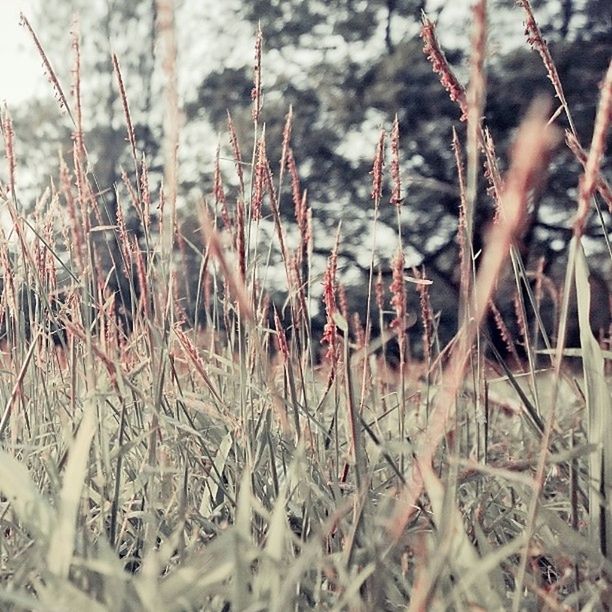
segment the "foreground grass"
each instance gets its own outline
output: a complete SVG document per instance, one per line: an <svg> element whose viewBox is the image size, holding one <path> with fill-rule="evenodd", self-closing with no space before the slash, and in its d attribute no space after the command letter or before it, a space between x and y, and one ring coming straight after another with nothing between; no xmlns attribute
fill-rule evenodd
<svg viewBox="0 0 612 612"><path fill-rule="evenodd" d="M11 118L2 119L11 179L1 192L14 228L1 242L3 329L0 432L1 609L11 610L121 610L458 609L595 609L606 605L612 558L610 510L610 394L605 372L606 353L595 340L589 325L588 267L581 245L581 231L595 192L607 197L599 169L609 118L611 76L607 77L582 184L555 347L540 353L524 327L524 372L485 356L486 336L479 332L498 277L513 268L525 317L537 304L515 245L529 194L559 139L548 121L551 110L537 105L520 129L509 171L502 182L497 172L493 147L481 125L483 15L476 10L472 80L467 93L454 78L438 49L432 24L424 21L425 50L468 119L465 173L461 143L454 142L463 200L459 226L462 280L462 326L450 347L437 346L427 278L405 278L400 237L391 287L378 285L373 264L369 283L367 320L363 324L343 307L336 278L337 239L324 276L325 326L322 365L317 364L309 313L314 274L310 267L309 211L294 164L288 115L279 176L273 177L260 119L259 60L255 70L253 163L244 165L231 120L230 139L237 169L235 210L229 208L218 163L212 202L199 204L203 244L193 244L179 231L174 236L178 263L188 250L199 263L198 317L205 327L187 325L181 293L181 267L169 265L167 209L161 211L166 230L154 231L147 180L129 183L125 204L139 215L145 235L139 243L127 234L121 213L105 228L93 174L88 175L76 96L74 162L63 170L49 201L41 201L34 216L21 213L14 173ZM500 214L476 274L470 242L479 148L484 147ZM260 285L266 276L265 249L256 239L263 203L274 222L290 295L283 312L270 307ZM424 362L409 360L404 331L412 322L406 310L407 281L421 293ZM299 233L298 249L290 252L279 212L288 172ZM582 349L567 356L563 343L571 290L577 293ZM382 133L372 172L374 211L382 204L384 137ZM395 205L401 204L396 125L391 134L391 176ZM133 270L122 290L129 295L128 314L115 308L122 295L109 289L122 270ZM388 340L399 344L399 366L393 369L376 355ZM370 338L371 317L382 317L383 338ZM137 176L147 175L128 127ZM115 66L128 126L132 125L116 58ZM101 261L108 254L112 271L103 273ZM546 53L534 22L536 47ZM393 321L383 319L390 300Z"/></svg>

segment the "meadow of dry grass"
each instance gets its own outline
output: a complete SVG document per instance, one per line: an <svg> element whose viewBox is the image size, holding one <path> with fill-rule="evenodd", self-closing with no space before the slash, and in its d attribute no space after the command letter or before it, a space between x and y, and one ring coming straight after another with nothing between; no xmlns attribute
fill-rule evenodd
<svg viewBox="0 0 612 612"><path fill-rule="evenodd" d="M560 81L527 0L522 1L529 41L543 59L555 91L555 104L536 99L518 131L506 174L498 170L494 144L484 123L485 2L475 4L470 84L465 89L451 71L436 40L434 24L423 18L424 51L467 122L466 139L453 141L461 196L458 234L461 251L460 329L448 347L438 346L429 296L436 288L418 270L406 277L398 213L398 242L391 285L377 282L373 244L365 322L346 310L337 281L337 253L343 237L340 227L323 276L324 337L314 338L310 314L312 285L322 282L311 266L311 210L298 175L300 143L291 141L292 111L287 116L278 173L267 157L264 127L261 123L261 34L257 36L253 100L254 140L247 162L230 118L227 129L236 167L235 187L224 186L218 161L210 199L191 203L199 212L202 246L188 242L175 221L177 116L171 21L164 31L167 56L165 192L150 193L146 166L137 148L118 58L113 58L136 180L124 179L128 200L144 228L140 242L128 234L122 211L112 225L104 224L103 201L88 158L81 117L78 38L75 34L75 80L69 100L47 61L45 65L58 98L74 123L73 151L33 211L22 210L12 124L7 109L1 118L9 180L0 187L0 200L12 223L0 237L2 344L0 382L0 609L5 610L344 610L596 610L612 605L612 425L609 366L610 338L595 338L589 324L590 295L588 263L581 242L586 219L595 207L612 204L601 168L611 115L612 69L604 76L591 144L578 143ZM570 126L565 138L584 166L554 344L537 353L524 326L525 357L520 368L497 360L481 330L501 274L514 273L523 317L538 320L537 305L517 246L531 188L538 183L565 136L554 120L563 115ZM402 206L399 131L396 121L388 137L382 131L371 172L373 224L380 206ZM263 215L273 218L290 296L282 311L271 306L265 291L267 245L259 244L257 228ZM483 253L472 252L472 221L483 160L498 208ZM200 266L197 293L204 327L187 325L180 298L183 250L195 250ZM279 206L289 184L300 238L291 250ZM576 293L581 349L563 348L572 294ZM121 312L109 280L118 269L128 271L129 312ZM404 329L414 323L423 329L424 358L419 363L410 358ZM379 339L369 334L388 294L395 316ZM381 345L392 340L399 346L399 363L393 368L379 357ZM406 291L417 288L422 302L417 324L406 308ZM392 202L383 192L388 154ZM320 363L313 353L320 340L323 353ZM114 249L108 271L104 249Z"/></svg>

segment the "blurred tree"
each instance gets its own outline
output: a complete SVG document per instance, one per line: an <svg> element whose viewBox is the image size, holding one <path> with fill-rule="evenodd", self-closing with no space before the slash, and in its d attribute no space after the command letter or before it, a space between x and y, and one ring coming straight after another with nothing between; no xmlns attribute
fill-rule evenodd
<svg viewBox="0 0 612 612"><path fill-rule="evenodd" d="M443 17L447 4L414 0L237 0L217 8L221 14L212 30L215 42L196 40L183 44L181 63L189 67L195 81L186 84L183 110L185 119L184 156L199 160L182 172L184 193L212 191L212 165L199 162L204 141L211 136L210 124L217 133L226 134L227 109L231 111L246 155L252 139L250 96L252 85L252 43L244 40L243 62L235 61L237 40L232 28L249 21L253 33L259 21L264 33L264 117L272 167L277 172L284 117L291 104L295 117L293 136L295 155L319 230L328 230L328 236L316 234L315 253L321 262L329 249L337 220L344 218L342 262L351 266L355 309L363 303L361 294L367 265L372 205L369 173L380 127L389 129L396 111L400 121L402 176L405 189L402 216L408 265L423 266L436 284L434 306L444 312L443 336L453 333L457 291L455 234L457 227L458 198L455 163L450 144L452 128L463 130L458 111L440 85L424 55L418 33L422 9ZM122 112L108 59L111 48L120 56L139 145L154 166L158 163L160 122L154 66L155 3L151 0L92 2L72 0L60 4L40 22L40 34L52 58L67 57L67 27L72 11L81 8L86 104L86 137L101 185L109 187L118 180L120 164L129 167ZM589 144L599 86L609 58L610 3L602 0L565 0L556 4L542 3L542 26L557 64L582 144ZM485 113L503 167L516 125L536 92L553 92L539 57L522 40L510 45L506 39L488 62L489 86ZM561 150L550 168L551 179L534 203L534 222L524 252L529 267L542 255L552 266L562 258L568 241L580 169L568 150ZM496 38L504 38L504 24L520 22L524 17L511 0L490 1L490 16L496 20ZM17 133L29 149L41 152L58 141L47 134L38 147L28 147L27 140L40 140L39 132L28 129L33 114L44 112L40 106L23 112ZM458 23L458 36L445 51L449 61L463 76L469 37ZM492 216L492 204L483 183L479 190L476 215L477 247ZM382 235L394 236L396 217L388 188L381 209ZM219 52L234 49L233 61L198 71L205 53ZM380 265L385 269L396 244L386 239L380 249ZM180 6L183 24L188 24L196 5L187 2ZM293 221L289 196L280 201L288 225ZM601 238L604 229L593 218L587 234ZM609 274L610 258L601 258L603 274ZM419 296L412 292L414 309ZM61 136L66 141L67 130L62 127ZM363 274L356 283L355 270ZM67 77L67 61L61 67Z"/></svg>
<svg viewBox="0 0 612 612"><path fill-rule="evenodd" d="M279 2L262 0L242 4L240 15L263 26L269 58L275 58L267 83L264 117L273 160L281 154L273 146L281 142L282 118L289 103L295 108L296 124L294 131L295 153L317 217L329 229L339 217L344 217L344 256L354 270L359 264L358 254L362 249L370 205L368 178L377 130L382 126L389 128L395 111L400 119L404 182L406 186L403 244L408 246L410 265L423 265L438 284L447 286L434 292L448 303L435 305L443 310L455 309L457 291L455 238L458 206L455 165L450 147L452 126L462 130L458 111L441 87L423 55L416 27L425 2ZM597 1L576 1L545 7L542 23L565 90L581 142L589 143L600 82L609 58L610 4ZM486 120L494 136L502 168L516 127L537 92L554 94L540 59L522 40L490 59ZM533 223L525 237L523 248L526 266L533 267L542 255L553 277L571 236L571 221L575 206L575 191L581 170L569 150L562 148L550 168L550 180L534 201ZM248 99L250 65L243 70L221 71L202 81L195 104L208 108L221 131L228 97L225 79L231 75L232 102L244 101L230 108L245 134L249 134ZM483 245L483 234L493 215L493 204L481 183L476 215L476 249ZM462 74L467 38L445 52L451 64ZM490 2L507 20L523 20L523 15L513 2ZM393 229L396 217L392 206L381 207L381 222ZM587 233L602 245L602 225L594 217ZM342 145L358 133L361 143L356 147ZM600 262L609 276L610 259L602 256ZM362 303L359 284L355 292L355 305ZM321 51L313 56L304 53L314 46ZM390 244L380 254L389 257L393 249ZM301 70L291 69L291 62L300 62ZM323 254L330 244L319 243ZM452 333L454 323L442 332ZM563 116L557 122L568 127Z"/></svg>

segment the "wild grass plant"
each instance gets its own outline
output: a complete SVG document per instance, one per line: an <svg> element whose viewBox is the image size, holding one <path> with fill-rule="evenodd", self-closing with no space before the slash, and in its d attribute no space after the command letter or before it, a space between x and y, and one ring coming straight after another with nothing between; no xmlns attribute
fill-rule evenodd
<svg viewBox="0 0 612 612"><path fill-rule="evenodd" d="M590 294L588 262L580 242L586 218L612 202L601 167L611 114L612 69L604 76L591 145L580 144L553 60L526 0L522 2L529 42L543 58L559 108L537 99L517 134L507 173L500 173L494 142L482 118L486 92L486 2L475 4L470 80L466 90L455 77L437 43L434 23L423 17L424 50L468 126L453 142L461 199L458 215L461 286L459 330L448 347L438 343L426 270L405 271L400 216L392 283L385 287L375 267L379 245L372 243L365 322L348 310L336 268L343 230L339 227L323 278L323 306L327 317L322 339L315 338L310 315L319 272L312 267L312 209L298 177L299 142L292 142L293 110L287 114L280 161L268 160L262 109L262 34L257 35L253 97L253 143L247 159L230 115L228 129L236 176L226 185L218 153L211 196L197 203L202 241L197 245L183 233L176 207L178 122L171 10L165 14L166 164L161 192L152 193L145 159L138 150L118 57L113 58L118 93L123 105L133 172L123 174L124 199L111 220L88 155L80 101L79 38L75 30L72 96L69 100L27 19L55 93L74 125L73 152L60 163L59 176L28 212L21 206L13 127L7 109L1 118L8 172L0 197L11 227L0 236L2 351L0 434L1 609L6 610L274 610L601 609L610 605L612 565L612 430L609 379L610 337L595 338L589 324ZM531 189L540 182L564 135L556 125L561 114L568 120L567 144L584 167L555 336L548 336L518 245ZM390 205L385 171L386 133L381 131L371 174L374 233L380 206L410 206L401 187L398 119L390 132ZM263 215L273 219L289 295L285 305L272 305L265 288L270 253L257 232ZM482 165L498 210L483 253L473 252L473 215ZM524 358L493 301L498 280L507 273L515 276ZM195 324L189 324L182 295L184 253L198 260ZM482 326L490 307L508 347L508 358L490 345ZM581 349L564 349L572 295L577 301ZM281 213L282 198L291 198L299 237L294 249ZM416 323L422 327L423 358L417 362L407 346L406 329ZM124 208L138 215L144 235L136 240L126 228ZM396 369L378 355L390 340L400 347ZM407 312L406 291L419 291L420 313ZM379 339L370 333L376 316L382 321Z"/></svg>

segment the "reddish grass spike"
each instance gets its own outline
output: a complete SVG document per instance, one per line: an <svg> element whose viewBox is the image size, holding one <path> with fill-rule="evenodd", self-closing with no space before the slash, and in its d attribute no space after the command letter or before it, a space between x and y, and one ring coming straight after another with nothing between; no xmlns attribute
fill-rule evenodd
<svg viewBox="0 0 612 612"><path fill-rule="evenodd" d="M302 212L300 220L300 232L305 253L312 245L312 211L308 204L307 191L305 190L302 195L302 199L300 208Z"/></svg>
<svg viewBox="0 0 612 612"><path fill-rule="evenodd" d="M552 84L557 97L561 103L573 133L577 134L573 121L564 93L562 85L554 62L547 44L540 30L534 15L530 0L516 0L517 4L524 10L526 15L525 32L528 44L539 53L546 69L548 77Z"/></svg>
<svg viewBox="0 0 612 612"><path fill-rule="evenodd" d="M268 317L271 305L271 300L270 296L267 292L263 292L263 293L260 304L257 309L257 325L261 327L266 326L269 319ZM262 291L259 283L255 281L254 286L254 294L262 294Z"/></svg>
<svg viewBox="0 0 612 612"><path fill-rule="evenodd" d="M8 170L8 183L11 194L15 197L15 188L16 162L14 148L14 130L11 118L5 104L3 111L1 124L5 147L5 155L7 160Z"/></svg>
<svg viewBox="0 0 612 612"><path fill-rule="evenodd" d="M125 86L118 59L116 54L112 54L112 60L113 66L116 77L125 117L127 132L127 138L130 145L131 151L135 166L138 170L138 165L135 134L131 117Z"/></svg>
<svg viewBox="0 0 612 612"><path fill-rule="evenodd" d="M383 176L386 132L383 128L381 130L376 148L372 171L370 173L372 177L372 187L371 196L377 206L382 196L382 188Z"/></svg>
<svg viewBox="0 0 612 612"><path fill-rule="evenodd" d="M236 204L236 223L235 246L238 257L239 269L241 281L244 283L246 278L246 240L245 235L246 231L245 214L245 210L244 203L239 199Z"/></svg>
<svg viewBox="0 0 612 612"><path fill-rule="evenodd" d="M336 275L337 273L337 252L339 243L340 231L338 227L335 243L329 257L323 280L323 298L326 314L326 321L321 342L328 345L328 347L325 358L332 363L332 371L335 366L338 356L337 348L336 327L334 316L337 311L336 295L337 287Z"/></svg>
<svg viewBox="0 0 612 612"><path fill-rule="evenodd" d="M314 246L313 223L313 216L312 209L307 205L305 206L306 212L306 234L304 238L304 241L308 255L312 257L312 253ZM307 192L305 191L303 197L306 201Z"/></svg>
<svg viewBox="0 0 612 612"><path fill-rule="evenodd" d="M301 310L300 299L305 298L304 287L302 281L301 269L302 257L302 250L298 247L292 255L291 255L288 267L289 277L289 282L288 286L294 289L298 297L297 301L297 308Z"/></svg>
<svg viewBox="0 0 612 612"><path fill-rule="evenodd" d="M0 327L3 327L7 320L8 310L8 306L7 299L9 288L7 283L7 285L0 295ZM2 270L3 278L7 279L6 273L5 262L4 249L0 249L0 270ZM5 238L3 231L0 236L4 241ZM8 336L8 328L6 332Z"/></svg>
<svg viewBox="0 0 612 612"><path fill-rule="evenodd" d="M74 60L73 77L72 92L75 104L75 127L73 137L76 144L76 149L81 159L85 161L85 150L83 136L82 102L81 97L81 64L80 41L80 32L78 16L74 15L71 34L72 40L72 47L74 54Z"/></svg>
<svg viewBox="0 0 612 612"><path fill-rule="evenodd" d="M539 311L543 295L543 291L544 271L546 259L544 256L538 257L535 273L535 278L534 297L536 305L536 309Z"/></svg>
<svg viewBox="0 0 612 612"><path fill-rule="evenodd" d="M205 374L207 369L206 365L201 356L197 348L192 341L188 334L185 333L181 328L179 323L172 328L186 354L195 366L197 371L201 374ZM205 376L206 380L209 378Z"/></svg>
<svg viewBox="0 0 612 612"><path fill-rule="evenodd" d="M289 349L284 329L280 321L276 308L274 308L274 317L275 329L276 333L274 336L275 343L277 349L283 356L285 363L288 363L289 359Z"/></svg>
<svg viewBox="0 0 612 612"><path fill-rule="evenodd" d="M289 254L287 249L285 236L279 209L279 202L274 184L273 176L271 167L265 151L265 143L264 146L265 178L265 186L270 197L270 203L274 218L274 222L279 242L280 249L285 268L287 279L289 279L290 275L288 266L289 262Z"/></svg>
<svg viewBox="0 0 612 612"><path fill-rule="evenodd" d="M77 200L79 208L78 214L80 215L77 222L82 224L82 235L84 239L89 233L91 223L90 214L92 209L95 213L100 221L100 215L96 200L93 195L83 167L77 151L75 143L73 143L73 158L78 196ZM81 247L85 250L85 244Z"/></svg>
<svg viewBox="0 0 612 612"><path fill-rule="evenodd" d="M524 346L529 346L529 339L527 326L527 322L524 315L525 315L518 293L515 292L513 300L513 306L515 315L518 325L520 335L523 341Z"/></svg>
<svg viewBox="0 0 612 612"><path fill-rule="evenodd" d="M82 250L83 241L81 224L77 218L77 211L76 204L72 188L72 178L69 168L60 154L60 187L66 203L67 218L71 237L71 246L73 250L78 270L83 270Z"/></svg>
<svg viewBox="0 0 612 612"><path fill-rule="evenodd" d="M358 312L353 312L351 319L351 325L353 333L355 340L356 350L358 351L365 348L365 331L362 323L361 318Z"/></svg>
<svg viewBox="0 0 612 612"><path fill-rule="evenodd" d="M23 13L20 13L20 24L27 29L31 37L42 60L44 69L48 79L55 93L57 99L60 105L60 109L65 110L74 123L74 119L71 112L65 95L54 70L41 44L30 23Z"/></svg>
<svg viewBox="0 0 612 612"><path fill-rule="evenodd" d="M254 221L260 221L262 214L262 208L264 193L266 185L266 166L267 160L266 155L264 134L262 135L258 142L256 159L254 184L253 191L253 195L251 201L251 216Z"/></svg>
<svg viewBox="0 0 612 612"><path fill-rule="evenodd" d="M423 336L424 358L426 364L431 364L431 347L432 343L431 334L433 327L433 311L431 304L429 289L429 285L425 283L417 283L416 288L419 295L419 299L421 314L423 329ZM413 272L415 277L419 279L426 279L425 270L421 271L415 268Z"/></svg>
<svg viewBox="0 0 612 612"><path fill-rule="evenodd" d="M17 313L17 298L15 282L15 273L14 266L11 260L8 244L4 231L0 229L0 235L2 239L0 243L0 265L2 269L2 277L4 280L4 291L2 291L2 302L9 307L9 312ZM3 307L2 311L3 317L7 314Z"/></svg>
<svg viewBox="0 0 612 612"><path fill-rule="evenodd" d="M499 223L501 199L504 186L498 167L494 144L488 128L485 128L483 133L484 137L483 147L485 155L484 168L485 166L485 177L489 184L487 192L494 200L495 208L493 223L495 224Z"/></svg>
<svg viewBox="0 0 612 612"><path fill-rule="evenodd" d="M423 14L421 32L421 37L424 42L423 51L432 65L432 69L438 76L443 87L449 93L450 99L458 104L462 113L461 117L461 121L466 121L468 110L465 91L451 69L445 56L438 43L435 32L435 24L429 20L426 15Z"/></svg>
<svg viewBox="0 0 612 612"><path fill-rule="evenodd" d="M306 213L307 212L306 201L301 192L301 188L299 176L292 148L289 148L287 154L287 164L291 180L292 200L294 207L295 218L301 234L304 237L307 222Z"/></svg>
<svg viewBox="0 0 612 612"><path fill-rule="evenodd" d="M227 113L227 120L229 136L238 178L240 186L240 192L244 198L245 186L243 168L243 163L237 133L229 110Z"/></svg>
<svg viewBox="0 0 612 612"><path fill-rule="evenodd" d="M141 214L146 236L148 236L150 232L151 218L150 209L151 211L151 198L148 169L146 159L143 154L143 158L141 166L140 181L140 193L142 204Z"/></svg>
<svg viewBox="0 0 612 612"><path fill-rule="evenodd" d="M343 317L348 321L349 319L349 315L348 300L346 291L346 287L342 283L338 283L337 289L338 297L338 302L339 310Z"/></svg>
<svg viewBox="0 0 612 612"><path fill-rule="evenodd" d="M404 277L404 257L402 249L398 248L392 264L392 282L390 286L391 298L391 304L395 311L395 317L390 326L398 332L398 342L400 350L400 354L404 354L405 340L404 328L406 324L406 289Z"/></svg>
<svg viewBox="0 0 612 612"><path fill-rule="evenodd" d="M220 145L217 145L213 179L213 193L216 207L220 206L221 217L226 230L231 231L232 226L227 205L226 197L223 183L223 179L220 167Z"/></svg>
<svg viewBox="0 0 612 612"><path fill-rule="evenodd" d="M119 245L123 259L124 273L129 276L130 265L131 261L130 254L130 242L125 223L125 219L122 206L118 203L116 210L116 218L119 240Z"/></svg>
<svg viewBox="0 0 612 612"><path fill-rule="evenodd" d="M293 124L293 111L291 105L286 116L283 132L282 147L280 166L282 172L287 166L288 159L288 155L290 150L290 146L291 136Z"/></svg>
<svg viewBox="0 0 612 612"><path fill-rule="evenodd" d="M452 147L454 154L458 177L460 198L459 203L459 217L457 237L462 272L465 268L466 248L466 189L464 171L463 151L455 129L452 129L453 136Z"/></svg>
<svg viewBox="0 0 612 612"><path fill-rule="evenodd" d="M400 157L400 146L399 142L400 136L400 128L397 113L394 119L391 135L391 167L392 193L390 203L399 208L403 200L401 190Z"/></svg>
<svg viewBox="0 0 612 612"><path fill-rule="evenodd" d="M254 80L254 86L251 92L251 98L253 103L252 110L252 116L254 123L258 122L261 114L262 104L262 92L261 69L261 63L263 39L262 33L260 25L258 25L255 44Z"/></svg>
<svg viewBox="0 0 612 612"><path fill-rule="evenodd" d="M128 192L129 197L133 207L141 214L140 203L136 192L125 170L121 169L121 179Z"/></svg>
<svg viewBox="0 0 612 612"><path fill-rule="evenodd" d="M213 298L213 276L208 270L207 268L203 270L202 293L204 306L208 311L211 307Z"/></svg>
<svg viewBox="0 0 612 612"><path fill-rule="evenodd" d="M580 180L578 209L574 226L575 235L581 236L584 230L589 210L589 205L595 190L606 146L606 142L610 124L612 108L612 62L610 62L607 72L601 87L601 92L595 122L591 145L583 174Z"/></svg>

